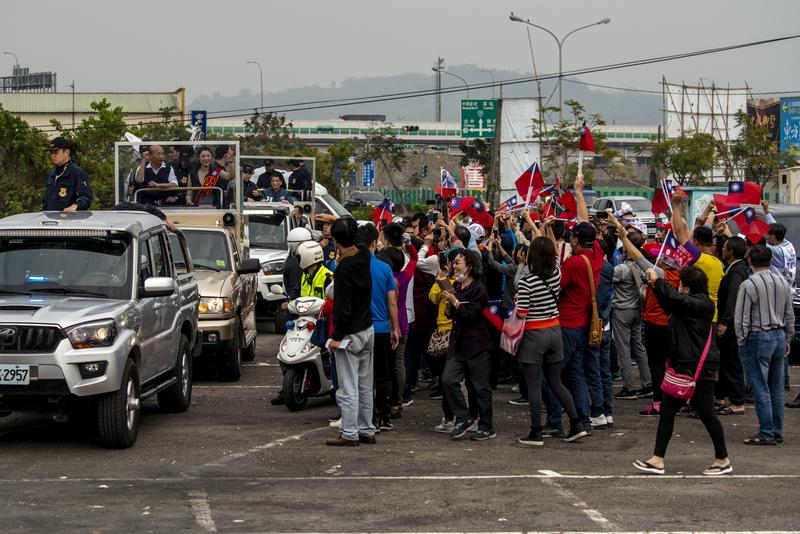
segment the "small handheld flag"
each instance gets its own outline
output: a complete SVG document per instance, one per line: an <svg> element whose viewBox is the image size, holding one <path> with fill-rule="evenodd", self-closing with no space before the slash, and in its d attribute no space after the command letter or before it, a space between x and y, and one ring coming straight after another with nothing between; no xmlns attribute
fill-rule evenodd
<svg viewBox="0 0 800 534"><path fill-rule="evenodd" d="M385 224L392 222L394 205L389 198L384 198L384 200L373 210L372 217L374 224L380 229Z"/></svg>
<svg viewBox="0 0 800 534"><path fill-rule="evenodd" d="M584 120L580 130L579 148L578 171L578 175L582 174L584 152L595 152L595 147L594 142L589 128Z"/></svg>
<svg viewBox="0 0 800 534"><path fill-rule="evenodd" d="M532 165L527 170L523 172L515 182L515 186L520 196L524 201L529 203L531 199L537 197L538 193L545 185L538 162L534 161Z"/></svg>
<svg viewBox="0 0 800 534"><path fill-rule="evenodd" d="M441 167L440 172L440 177L441 195L444 197L452 197L458 194L459 190L458 186L453 176L445 169Z"/></svg>

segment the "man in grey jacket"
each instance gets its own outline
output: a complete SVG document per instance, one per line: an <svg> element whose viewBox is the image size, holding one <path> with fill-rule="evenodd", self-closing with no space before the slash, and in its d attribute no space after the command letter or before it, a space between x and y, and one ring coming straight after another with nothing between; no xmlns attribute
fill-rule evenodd
<svg viewBox="0 0 800 534"><path fill-rule="evenodd" d="M624 262L615 267L613 280L615 293L613 302L612 327L613 338L623 378L623 389L614 397L620 399L634 399L651 395L652 389L651 379L647 357L642 338L642 299L640 289L644 284L643 277L633 258L626 254ZM627 236L629 241L639 250L643 244L643 239L639 231L630 231ZM634 390L632 363L635 359L639 370L641 389Z"/></svg>

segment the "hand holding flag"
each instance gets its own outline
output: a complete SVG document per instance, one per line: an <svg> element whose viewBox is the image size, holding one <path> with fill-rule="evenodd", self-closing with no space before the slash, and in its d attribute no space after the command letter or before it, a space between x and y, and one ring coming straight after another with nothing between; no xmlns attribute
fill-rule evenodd
<svg viewBox="0 0 800 534"><path fill-rule="evenodd" d="M385 224L391 223L393 219L393 213L394 205L389 198L385 198L373 211L372 216L373 221L379 230L384 223Z"/></svg>
<svg viewBox="0 0 800 534"><path fill-rule="evenodd" d="M586 124L585 120L580 128L579 151L578 170L578 174L582 174L583 158L584 152L595 152L595 147L594 142L589 128Z"/></svg>
<svg viewBox="0 0 800 534"><path fill-rule="evenodd" d="M762 240L771 227L765 222L757 218L755 210L751 207L747 207L740 213L733 216L733 219L741 231L751 243L755 244Z"/></svg>
<svg viewBox="0 0 800 534"><path fill-rule="evenodd" d="M538 162L534 161L532 165L527 170L521 174L515 182L515 186L520 196L526 203L530 203L531 198L535 198L543 187L545 186Z"/></svg>

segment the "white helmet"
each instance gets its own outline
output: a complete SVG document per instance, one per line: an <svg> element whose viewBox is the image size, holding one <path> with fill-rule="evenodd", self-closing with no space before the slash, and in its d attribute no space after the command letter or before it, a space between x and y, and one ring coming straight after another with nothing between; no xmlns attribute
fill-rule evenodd
<svg viewBox="0 0 800 534"><path fill-rule="evenodd" d="M323 261L324 257L323 250L319 243L312 241L308 241L300 244L297 248L297 254L299 257L299 266L304 270L310 266Z"/></svg>
<svg viewBox="0 0 800 534"><path fill-rule="evenodd" d="M305 228L300 227L292 229L288 234L287 237L287 243L289 247L291 253L295 253L297 249L299 244L308 241L312 241L312 236L310 231Z"/></svg>

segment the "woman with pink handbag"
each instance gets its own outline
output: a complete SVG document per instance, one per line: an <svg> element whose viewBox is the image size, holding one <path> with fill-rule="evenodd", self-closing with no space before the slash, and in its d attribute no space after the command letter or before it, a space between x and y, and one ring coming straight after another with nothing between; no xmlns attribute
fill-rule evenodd
<svg viewBox="0 0 800 534"><path fill-rule="evenodd" d="M659 422L653 455L647 460L635 460L634 465L637 469L653 474L665 474L664 460L668 444L672 436L675 416L687 399L697 412L713 442L716 460L702 472L706 476L716 476L731 473L733 469L727 453L723 428L716 414L714 406L714 390L719 367L719 355L716 347L712 342L712 322L716 308L708 294L708 278L698 267L688 266L679 270L680 285L677 291L666 281L659 278L655 270L651 269L646 272L646 276L660 305L669 316L670 344L669 357L664 381L661 386L663 396L660 409Z"/></svg>
<svg viewBox="0 0 800 534"><path fill-rule="evenodd" d="M547 384L567 413L570 420L570 431L564 441L571 442L589 435L579 421L572 397L561 381L560 363L563 358L563 344L558 309L561 275L558 265L554 243L549 237L539 236L532 240L528 253L527 272L520 281L515 310L516 317L525 322L520 344L516 354L527 384L531 418L531 428L527 437L518 439L520 444L531 446L540 446L544 444L541 422L541 392L543 375Z"/></svg>

